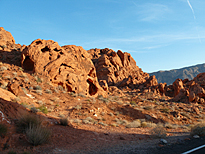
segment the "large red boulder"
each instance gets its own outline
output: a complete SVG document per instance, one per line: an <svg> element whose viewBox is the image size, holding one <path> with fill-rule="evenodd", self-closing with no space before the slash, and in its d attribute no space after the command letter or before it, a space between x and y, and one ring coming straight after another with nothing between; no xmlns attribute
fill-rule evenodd
<svg viewBox="0 0 205 154"><path fill-rule="evenodd" d="M45 40L37 39L24 49L22 53L22 58L21 65L25 70L41 74L50 77L50 81L57 85L63 86L66 90L70 92L81 93L88 96L97 96L98 94L105 95L105 91L100 87L98 82L95 68L91 60L89 55L86 50L79 46L71 45L64 46L62 47L58 45L58 43L51 40Z"/></svg>

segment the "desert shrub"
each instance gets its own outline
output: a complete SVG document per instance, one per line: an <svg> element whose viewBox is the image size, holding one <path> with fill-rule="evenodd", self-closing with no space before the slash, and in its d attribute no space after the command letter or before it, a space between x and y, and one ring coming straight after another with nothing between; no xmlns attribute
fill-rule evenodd
<svg viewBox="0 0 205 154"><path fill-rule="evenodd" d="M147 127L156 127L156 124L151 122L147 122L146 128Z"/></svg>
<svg viewBox="0 0 205 154"><path fill-rule="evenodd" d="M75 122L74 123L80 124L81 122L81 120L79 119L75 119L71 121Z"/></svg>
<svg viewBox="0 0 205 154"><path fill-rule="evenodd" d="M158 126L154 128L150 131L150 133L151 135L156 138L162 138L166 137L166 131L163 127L159 126Z"/></svg>
<svg viewBox="0 0 205 154"><path fill-rule="evenodd" d="M177 125L169 124L171 123L167 123L166 122L165 127L169 129L173 129L177 128Z"/></svg>
<svg viewBox="0 0 205 154"><path fill-rule="evenodd" d="M21 67L19 67L20 72L21 71L23 71L25 70Z"/></svg>
<svg viewBox="0 0 205 154"><path fill-rule="evenodd" d="M42 79L37 76L33 77L35 78L37 83L40 83L38 82L42 83Z"/></svg>
<svg viewBox="0 0 205 154"><path fill-rule="evenodd" d="M108 125L102 122L97 123L103 126L108 126Z"/></svg>
<svg viewBox="0 0 205 154"><path fill-rule="evenodd" d="M42 90L42 88L38 85L33 88L36 90Z"/></svg>
<svg viewBox="0 0 205 154"><path fill-rule="evenodd" d="M87 96L85 95L81 93L80 93L77 95L85 98Z"/></svg>
<svg viewBox="0 0 205 154"><path fill-rule="evenodd" d="M49 139L51 135L51 131L47 128L43 127L39 125L38 126L34 125L30 125L29 128L26 129L26 133L27 141L33 145L36 146L36 145L40 145L47 142Z"/></svg>
<svg viewBox="0 0 205 154"><path fill-rule="evenodd" d="M64 90L63 86L59 85L58 86L58 90L64 91Z"/></svg>
<svg viewBox="0 0 205 154"><path fill-rule="evenodd" d="M165 113L169 113L169 109L167 108L162 108L164 109L160 109L160 111Z"/></svg>
<svg viewBox="0 0 205 154"><path fill-rule="evenodd" d="M105 103L109 103L109 102L108 98L105 98L101 95L100 94L97 98L99 99L97 100L100 100L104 102Z"/></svg>
<svg viewBox="0 0 205 154"><path fill-rule="evenodd" d="M142 122L141 125L141 127L147 127L147 122Z"/></svg>
<svg viewBox="0 0 205 154"><path fill-rule="evenodd" d="M36 113L38 112L38 109L35 107L31 107L30 111L31 109L31 112Z"/></svg>
<svg viewBox="0 0 205 154"><path fill-rule="evenodd" d="M0 136L5 136L7 132L7 126L3 124L0 124Z"/></svg>
<svg viewBox="0 0 205 154"><path fill-rule="evenodd" d="M142 108L146 110L151 110L152 108L152 106L146 106Z"/></svg>
<svg viewBox="0 0 205 154"><path fill-rule="evenodd" d="M114 116L114 115L111 111L109 114L110 116Z"/></svg>
<svg viewBox="0 0 205 154"><path fill-rule="evenodd" d="M135 101L131 101L130 104L132 105L136 105L136 102Z"/></svg>
<svg viewBox="0 0 205 154"><path fill-rule="evenodd" d="M68 124L68 119L64 117L65 118L61 118L60 121L60 125L67 126Z"/></svg>
<svg viewBox="0 0 205 154"><path fill-rule="evenodd" d="M48 89L47 90L46 88L45 93L52 94L52 91Z"/></svg>
<svg viewBox="0 0 205 154"><path fill-rule="evenodd" d="M82 105L78 105L74 107L76 110L80 110L82 107Z"/></svg>
<svg viewBox="0 0 205 154"><path fill-rule="evenodd" d="M26 130L27 129L31 126L29 125L36 126L40 126L42 122L40 118L34 115L28 114L27 114L23 116L19 119L18 120L16 124L17 128L17 132L19 132L24 133Z"/></svg>
<svg viewBox="0 0 205 154"><path fill-rule="evenodd" d="M42 95L42 90L35 90L35 94L36 93L40 95Z"/></svg>
<svg viewBox="0 0 205 154"><path fill-rule="evenodd" d="M94 119L90 117L86 117L88 118L82 120L82 122L86 124L90 124L94 123Z"/></svg>
<svg viewBox="0 0 205 154"><path fill-rule="evenodd" d="M134 120L134 121L127 124L126 127L129 128L136 128L141 127L141 122L138 120Z"/></svg>
<svg viewBox="0 0 205 154"><path fill-rule="evenodd" d="M197 135L201 136L205 136L205 123L199 123L195 125L191 128L190 136L191 135L192 136Z"/></svg>
<svg viewBox="0 0 205 154"><path fill-rule="evenodd" d="M40 106L38 109L45 114L49 113L48 112L47 108L44 106Z"/></svg>

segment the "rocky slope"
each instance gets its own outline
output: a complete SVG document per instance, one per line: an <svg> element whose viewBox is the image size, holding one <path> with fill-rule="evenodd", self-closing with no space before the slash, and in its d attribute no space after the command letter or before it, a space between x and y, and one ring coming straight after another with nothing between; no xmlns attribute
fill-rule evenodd
<svg viewBox="0 0 205 154"><path fill-rule="evenodd" d="M111 49L93 49L86 51L82 47L71 45L59 46L58 43L51 40L43 40L39 39L35 40L28 46L16 44L11 34L0 27L0 124L5 124L8 128L8 132L5 136L0 136L0 153L8 153L11 149L21 153L28 151L35 154L40 153L74 153L96 151L101 145L108 146L129 143L135 141L140 144L142 140L147 140L153 135L149 132L160 122L170 133L167 133L168 139L176 139L172 136L180 135L183 132L188 130L191 125L199 121L203 121L205 114L205 106L204 102L205 94L205 73L200 74L191 81L178 79L171 85L167 86L167 83L158 83L155 77L143 72L136 64L136 63L129 53L123 53L121 50L116 52ZM16 132L16 124L21 117L31 115L41 118L43 127L49 128L52 132L51 138L49 143L37 146L33 146L28 143L28 135ZM68 124L65 126L60 125L62 117L68 120Z"/></svg>
<svg viewBox="0 0 205 154"><path fill-rule="evenodd" d="M200 73L201 73L205 72L205 64L198 64L198 65L187 67L186 67L179 69L175 69L167 71L161 71L150 73L149 74L150 76L155 75L158 81L159 82L164 83L164 82L168 84L169 85L173 83L177 78L179 78L183 80L183 79L187 79L191 80L195 77Z"/></svg>

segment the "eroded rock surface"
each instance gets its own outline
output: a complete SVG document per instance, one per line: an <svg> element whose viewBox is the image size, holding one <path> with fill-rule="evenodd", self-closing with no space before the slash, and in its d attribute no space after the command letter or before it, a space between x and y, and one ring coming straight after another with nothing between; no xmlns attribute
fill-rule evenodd
<svg viewBox="0 0 205 154"><path fill-rule="evenodd" d="M123 53L123 52L119 50L116 52L111 49L106 48L104 49L92 49L88 51L92 56L92 60L95 66L97 73L98 80L106 80L108 86L114 86L121 87L128 86L132 88L133 88L138 85L145 82L149 78L149 74L145 73L137 66L135 61L131 56L129 53Z"/></svg>
<svg viewBox="0 0 205 154"><path fill-rule="evenodd" d="M63 86L68 92L72 92L81 93L85 95L92 96L97 96L98 94L105 95L104 90L100 87L98 82L96 73L95 68L91 60L89 55L86 50L79 46L71 45L64 46L62 47L58 45L58 43L51 40L44 40L38 39L34 41L22 51L22 58L21 65L25 70L45 75L50 77L50 81L55 84Z"/></svg>

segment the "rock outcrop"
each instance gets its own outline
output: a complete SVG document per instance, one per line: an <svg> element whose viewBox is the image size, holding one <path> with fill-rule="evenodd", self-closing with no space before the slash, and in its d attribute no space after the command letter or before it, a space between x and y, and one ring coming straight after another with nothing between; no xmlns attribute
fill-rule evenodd
<svg viewBox="0 0 205 154"><path fill-rule="evenodd" d="M123 53L123 52L119 50L116 52L111 49L106 48L104 49L92 49L87 51L92 55L92 60L95 66L97 74L98 80L103 80L107 82L108 86L117 86L118 88L127 86L133 89L138 87L141 84L146 83L147 80L150 80L149 84L147 81L147 86L152 86L157 85L157 80L154 80L153 77L149 78L149 74L145 73L137 66L135 61L131 56L129 53Z"/></svg>
<svg viewBox="0 0 205 154"><path fill-rule="evenodd" d="M10 32L9 32L3 29L5 28L1 27L0 28L0 47L3 49L8 48L6 47L13 45L11 44L15 44L15 41L13 37Z"/></svg>
<svg viewBox="0 0 205 154"><path fill-rule="evenodd" d="M176 79L174 83L172 85L166 86L163 88L167 96L173 97L173 100L179 102L191 102L204 103L205 95L205 73L199 73L194 79L190 81L187 79L182 80L180 79Z"/></svg>
<svg viewBox="0 0 205 154"><path fill-rule="evenodd" d="M24 69L28 71L38 73L49 77L51 82L57 85L61 85L69 92L81 93L88 96L96 96L100 94L105 96L105 91L101 88L98 82L95 68L90 58L90 54L88 54L86 50L79 46L71 45L64 46L62 47L58 45L58 43L51 40L44 40L38 39L34 41L22 51L22 59L21 64Z"/></svg>

